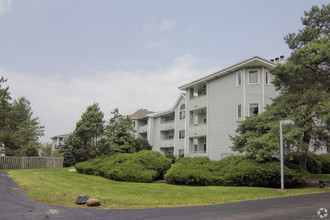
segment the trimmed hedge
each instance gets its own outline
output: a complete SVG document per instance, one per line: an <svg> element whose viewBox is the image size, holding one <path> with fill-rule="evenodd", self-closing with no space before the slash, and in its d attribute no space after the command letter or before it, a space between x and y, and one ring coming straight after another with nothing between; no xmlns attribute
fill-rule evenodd
<svg viewBox="0 0 330 220"><path fill-rule="evenodd" d="M170 169L165 176L166 181L171 184L190 185L212 185L235 186L249 186L272 187L280 187L280 163L277 161L262 163L249 159L244 156L231 156L219 161L210 161L207 157L187 158L182 158L174 165ZM307 172L296 171L285 167L285 183L286 187L296 187L304 184L307 176Z"/></svg>
<svg viewBox="0 0 330 220"><path fill-rule="evenodd" d="M162 177L165 173L171 166L171 161L163 156L158 152L144 150L137 153L130 154L130 153L119 154L115 154L115 155L96 158L91 160L75 164L76 169L79 173L102 176L111 179L121 181L144 182L151 182L156 179Z"/></svg>

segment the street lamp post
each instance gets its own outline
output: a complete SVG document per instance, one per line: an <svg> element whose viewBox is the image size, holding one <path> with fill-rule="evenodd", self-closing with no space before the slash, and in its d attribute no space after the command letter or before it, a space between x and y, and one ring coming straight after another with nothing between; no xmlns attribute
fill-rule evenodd
<svg viewBox="0 0 330 220"><path fill-rule="evenodd" d="M283 125L293 125L294 123L294 121L292 120L283 120L281 121L280 122L280 152L281 168L281 190L284 191L284 157L283 140Z"/></svg>

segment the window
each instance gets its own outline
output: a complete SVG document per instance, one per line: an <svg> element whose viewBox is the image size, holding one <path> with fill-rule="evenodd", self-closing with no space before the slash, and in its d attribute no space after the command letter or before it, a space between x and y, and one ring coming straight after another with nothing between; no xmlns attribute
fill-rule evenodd
<svg viewBox="0 0 330 220"><path fill-rule="evenodd" d="M238 104L237 107L237 117L239 120L242 116L242 108L241 104Z"/></svg>
<svg viewBox="0 0 330 220"><path fill-rule="evenodd" d="M258 78L258 71L256 70L250 70L249 73L249 84L255 84L259 83Z"/></svg>
<svg viewBox="0 0 330 220"><path fill-rule="evenodd" d="M242 72L237 72L237 86L240 86L242 83Z"/></svg>
<svg viewBox="0 0 330 220"><path fill-rule="evenodd" d="M179 152L179 156L184 154L184 150L182 149L177 151Z"/></svg>
<svg viewBox="0 0 330 220"><path fill-rule="evenodd" d="M180 117L179 115L180 120L185 119L185 110L181 111L180 112Z"/></svg>
<svg viewBox="0 0 330 220"><path fill-rule="evenodd" d="M268 85L269 85L268 71L266 71L265 74L265 84Z"/></svg>
<svg viewBox="0 0 330 220"><path fill-rule="evenodd" d="M249 116L257 115L259 112L259 104L257 103L252 103L250 104L249 105Z"/></svg>
<svg viewBox="0 0 330 220"><path fill-rule="evenodd" d="M204 143L203 148L203 152L206 153L206 143Z"/></svg>
<svg viewBox="0 0 330 220"><path fill-rule="evenodd" d="M185 110L185 104L183 104L180 106L180 110Z"/></svg>
<svg viewBox="0 0 330 220"><path fill-rule="evenodd" d="M194 145L194 152L197 152L198 146L199 145Z"/></svg>
<svg viewBox="0 0 330 220"><path fill-rule="evenodd" d="M175 137L174 136L173 134L169 134L168 137L169 140L171 140Z"/></svg>
<svg viewBox="0 0 330 220"><path fill-rule="evenodd" d="M185 137L185 130L180 130L179 133L179 139L184 139Z"/></svg>
<svg viewBox="0 0 330 220"><path fill-rule="evenodd" d="M180 107L180 112L179 115L180 113L179 118L180 120L185 119L185 104L182 104Z"/></svg>

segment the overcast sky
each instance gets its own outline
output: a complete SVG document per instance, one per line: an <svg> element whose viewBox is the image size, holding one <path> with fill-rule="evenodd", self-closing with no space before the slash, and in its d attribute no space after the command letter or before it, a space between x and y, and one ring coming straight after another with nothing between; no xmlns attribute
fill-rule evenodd
<svg viewBox="0 0 330 220"><path fill-rule="evenodd" d="M104 0L0 0L0 76L7 78L12 98L26 97L31 103L34 114L45 127L45 136L41 138L41 142L50 142L50 137L72 132L76 123L89 105L98 103L107 120L111 117L110 112L117 106L121 114L131 114L141 108L156 111L171 108L181 92L177 87L198 78L214 72L256 55L268 59L282 55L289 56L290 51L283 39L286 34L295 32L302 28L300 17L314 5L329 4L328 0L226 0L198 0L120 0L116 1Z"/></svg>

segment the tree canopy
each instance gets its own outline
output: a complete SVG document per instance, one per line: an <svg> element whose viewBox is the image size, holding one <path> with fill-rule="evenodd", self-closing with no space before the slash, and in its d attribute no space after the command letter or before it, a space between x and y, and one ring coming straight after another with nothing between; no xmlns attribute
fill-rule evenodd
<svg viewBox="0 0 330 220"><path fill-rule="evenodd" d="M10 102L11 99L8 86L3 89L3 84L7 81L1 76L0 83L0 144L3 144L6 156L22 156L24 155L29 156L30 154L37 155L38 140L44 133L44 127L40 125L39 118L33 118L33 113L30 102L24 97L18 99Z"/></svg>
<svg viewBox="0 0 330 220"><path fill-rule="evenodd" d="M270 71L275 77L272 83L280 92L279 96L273 99L273 103L266 108L267 111L259 115L250 117L239 123L236 136L232 138L233 143L232 150L236 151L243 152L252 157L262 160L270 159L279 153L279 120L291 119L295 121L295 126L286 127L284 132L287 149L287 153L295 153L301 156L300 164L302 168L306 168L307 159L306 154L310 149L317 150L325 147L329 147L330 97L329 93L330 85L329 75L330 47L329 34L330 12L330 5L323 5L321 9L314 5L310 11L305 12L305 16L302 20L304 28L297 33L290 33L284 39L292 51L291 55L284 64L279 64Z"/></svg>
<svg viewBox="0 0 330 220"><path fill-rule="evenodd" d="M80 120L76 123L76 127L72 134L70 135L68 143L70 149L77 162L83 161L103 155L108 151L107 147L104 143L105 141L103 136L104 130L104 121L103 119L104 115L101 111L97 103L95 103L92 105L87 107L87 109L82 115Z"/></svg>

